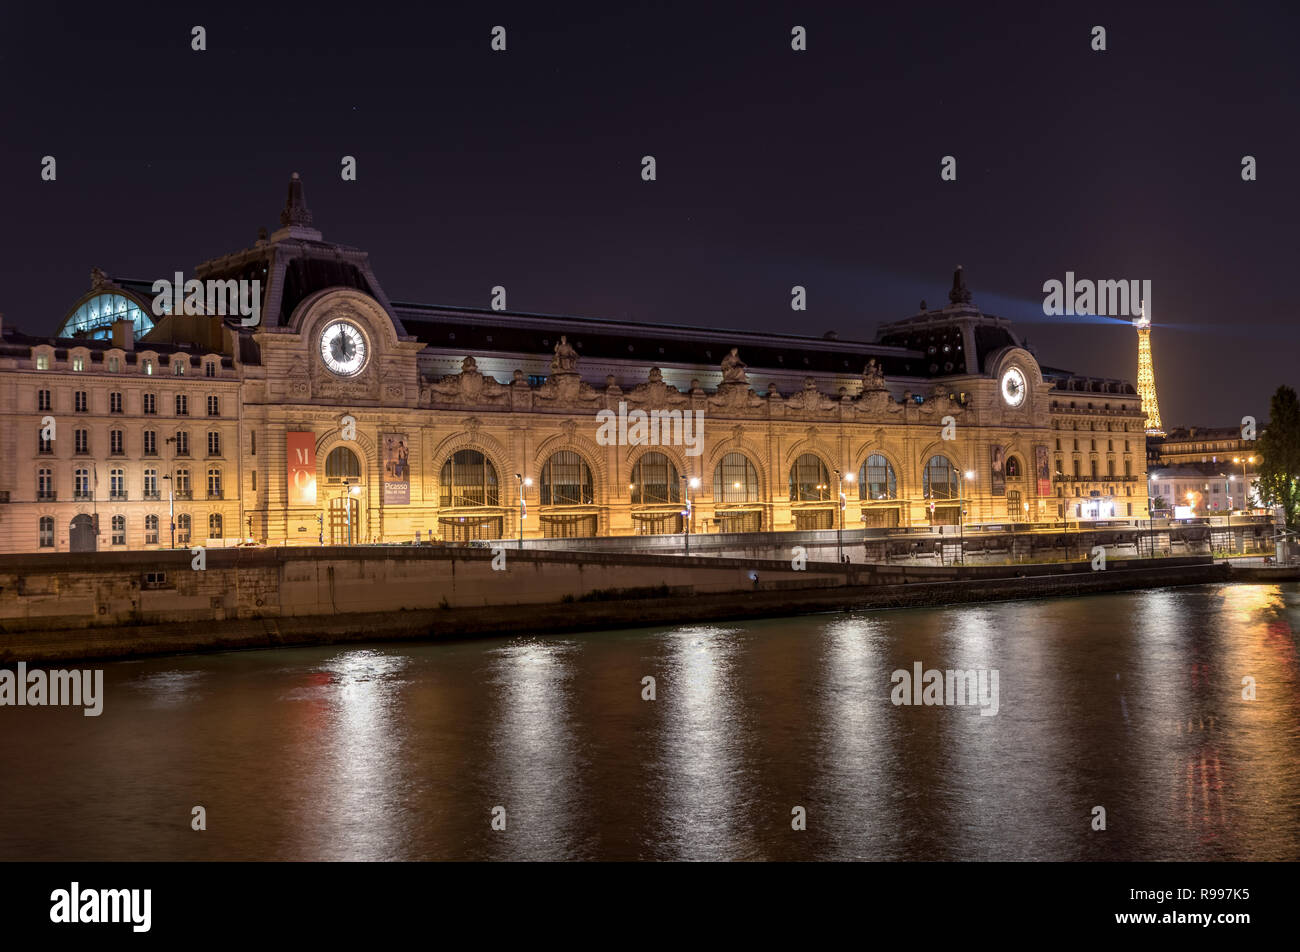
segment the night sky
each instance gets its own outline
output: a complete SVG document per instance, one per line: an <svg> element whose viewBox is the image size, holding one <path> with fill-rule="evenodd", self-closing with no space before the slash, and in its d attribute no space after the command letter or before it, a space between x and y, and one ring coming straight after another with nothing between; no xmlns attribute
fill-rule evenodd
<svg viewBox="0 0 1300 952"><path fill-rule="evenodd" d="M1297 385L1296 238L1300 212L1296 4L1164 5L1143 12L1130 4L1008 5L726 4L412 4L394 12L335 2L278 6L224 4L6 4L0 15L0 243L0 308L8 325L51 334L98 265L114 276L152 280L253 243L259 226L276 229L290 171L298 170L324 238L364 248L392 300L487 306L492 285L505 285L512 310L872 339L877 324L945 303L954 265L964 264L976 305L1015 320L1045 364L1136 381L1136 333L1125 323L1043 316L1043 282L1071 271L1090 279L1151 279L1157 378L1164 426L1232 424L1248 413L1266 419L1268 395L1280 384ZM790 311L790 287L807 286L809 311ZM57 157L57 182L40 181L41 156ZM957 157L957 182L940 181L941 156ZM341 156L357 157L357 182L340 180ZM1241 181L1241 156L1256 156L1259 180ZM642 182L640 158L655 155L659 180ZM790 50L793 25L808 28L808 51ZM189 49L193 25L207 28L207 52ZM492 52L490 29L506 26L508 51ZM1090 49L1092 26L1107 27L1107 52Z"/></svg>

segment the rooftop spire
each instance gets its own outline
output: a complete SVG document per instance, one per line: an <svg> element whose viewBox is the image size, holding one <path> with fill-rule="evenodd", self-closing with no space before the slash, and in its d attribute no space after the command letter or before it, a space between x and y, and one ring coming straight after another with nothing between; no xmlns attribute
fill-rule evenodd
<svg viewBox="0 0 1300 952"><path fill-rule="evenodd" d="M972 299L971 293L967 288L964 281L964 273L962 265L958 265L954 273L953 280L953 287L949 294L950 302L955 305L962 304L970 304Z"/></svg>
<svg viewBox="0 0 1300 952"><path fill-rule="evenodd" d="M275 242L290 238L320 241L323 235L313 226L313 216L306 204L303 186L298 172L293 172L289 183L286 204L280 216L281 228L271 236L271 241Z"/></svg>
<svg viewBox="0 0 1300 952"><path fill-rule="evenodd" d="M289 184L286 205L280 216L281 224L285 226L312 226L312 215L306 204L302 184L299 173L295 171L291 176Z"/></svg>

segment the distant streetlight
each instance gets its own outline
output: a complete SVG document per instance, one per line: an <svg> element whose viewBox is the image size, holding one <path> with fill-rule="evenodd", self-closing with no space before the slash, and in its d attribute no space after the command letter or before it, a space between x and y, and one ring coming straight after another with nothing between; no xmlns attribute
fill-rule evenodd
<svg viewBox="0 0 1300 952"><path fill-rule="evenodd" d="M692 507L689 489L700 487L700 480L695 477L688 478L684 473L680 478L683 484L686 508L680 513L684 518L685 555L689 557L689 544L691 531Z"/></svg>

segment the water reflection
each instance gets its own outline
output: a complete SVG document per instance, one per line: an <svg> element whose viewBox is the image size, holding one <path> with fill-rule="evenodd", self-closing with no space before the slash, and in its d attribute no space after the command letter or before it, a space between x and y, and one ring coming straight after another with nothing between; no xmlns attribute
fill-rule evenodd
<svg viewBox="0 0 1300 952"><path fill-rule="evenodd" d="M240 652L106 665L104 716L50 708L5 708L0 739L0 774L0 859L743 859L1300 859L1300 585L1202 587L949 608L822 615L718 625L452 643ZM889 674L918 662L925 668L999 671L999 714L981 717L978 706L894 706ZM209 830L200 837L188 828L192 804L208 808ZM1107 810L1105 834L1090 828L1095 806ZM491 808L506 809L506 830L491 829ZM807 829L791 829L795 806L807 810ZM642 700L645 676L656 678L656 701Z"/></svg>

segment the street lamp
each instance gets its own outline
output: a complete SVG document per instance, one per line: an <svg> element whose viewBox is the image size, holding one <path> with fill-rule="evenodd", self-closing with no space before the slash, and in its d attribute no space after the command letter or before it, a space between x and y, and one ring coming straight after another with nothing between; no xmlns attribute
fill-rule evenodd
<svg viewBox="0 0 1300 952"><path fill-rule="evenodd" d="M690 488L699 488L700 480L694 476L689 478L685 475L680 476L684 485L685 503L686 509L680 513L685 518L685 555L689 557L689 543L691 531L692 505L689 493Z"/></svg>
<svg viewBox="0 0 1300 952"><path fill-rule="evenodd" d="M360 485L351 485L349 477L343 477L343 484L344 493L343 497L345 513L345 520L347 536L347 545L352 545L353 538L351 518L352 505L352 501L351 497L360 493L361 489Z"/></svg>
<svg viewBox="0 0 1300 952"><path fill-rule="evenodd" d="M1253 455L1248 457L1234 457L1232 462L1241 464L1243 472L1243 509L1247 509L1250 495L1250 487L1247 467L1247 463L1255 463L1255 458Z"/></svg>
<svg viewBox="0 0 1300 952"><path fill-rule="evenodd" d="M519 486L519 502L520 506L519 525L519 533L518 548L522 551L522 547L524 528L524 522L526 515L526 506L524 492L524 486L532 486L532 479L523 477L519 472L516 475Z"/></svg>
<svg viewBox="0 0 1300 952"><path fill-rule="evenodd" d="M169 494L169 516L171 539L171 547L175 549L175 523L173 483L171 474L165 474L162 478L168 482Z"/></svg>
<svg viewBox="0 0 1300 952"><path fill-rule="evenodd" d="M843 564L842 532L846 505L846 498L843 487L844 476L838 468L835 472L838 485L838 498L839 518L837 522L837 564Z"/></svg>

